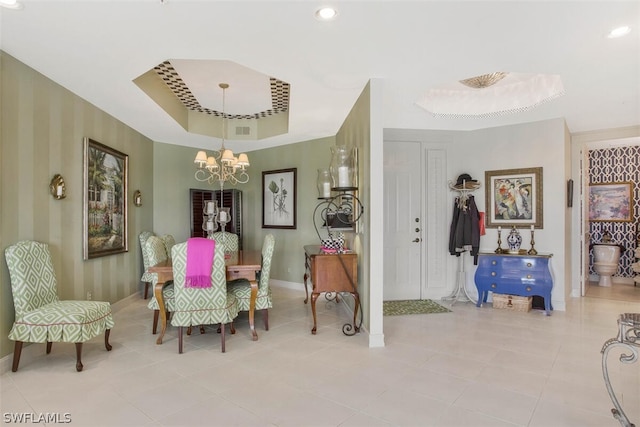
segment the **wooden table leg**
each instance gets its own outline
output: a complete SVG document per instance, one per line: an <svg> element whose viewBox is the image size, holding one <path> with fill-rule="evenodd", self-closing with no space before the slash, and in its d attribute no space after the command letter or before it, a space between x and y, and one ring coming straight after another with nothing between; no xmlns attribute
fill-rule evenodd
<svg viewBox="0 0 640 427"><path fill-rule="evenodd" d="M303 277L303 281L305 289L305 296L304 303L307 304L309 296L308 297L308 292L307 283L308 275L305 271L305 273Z"/></svg>
<svg viewBox="0 0 640 427"><path fill-rule="evenodd" d="M316 328L317 324L316 317L316 301L319 295L319 293L312 292L311 299L311 305L313 317L313 327L311 332L315 335L317 330Z"/></svg>
<svg viewBox="0 0 640 427"><path fill-rule="evenodd" d="M257 297L258 287L257 281L254 280L250 282L251 286L250 306L249 313L249 321L250 329L252 334L252 338L254 341L258 340L258 336L255 327L255 309L256 301Z"/></svg>
<svg viewBox="0 0 640 427"><path fill-rule="evenodd" d="M307 304L309 297L308 292L307 281L310 275L311 268L310 267L310 261L309 257L305 254L305 273L303 277L303 281L305 289L305 298L304 303ZM308 270L309 274L306 274Z"/></svg>
<svg viewBox="0 0 640 427"><path fill-rule="evenodd" d="M167 317L164 303L163 298L163 290L165 283L161 282L157 282L154 287L154 295L156 298L159 307L159 311L161 323L161 330L160 334L157 339L156 344L162 344L162 340L166 330L167 324Z"/></svg>

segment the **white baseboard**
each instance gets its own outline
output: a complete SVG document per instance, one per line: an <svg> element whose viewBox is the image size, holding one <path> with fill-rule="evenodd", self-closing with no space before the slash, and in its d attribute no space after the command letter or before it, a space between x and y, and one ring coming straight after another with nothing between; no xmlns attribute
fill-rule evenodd
<svg viewBox="0 0 640 427"><path fill-rule="evenodd" d="M632 277L624 277L612 276L612 283L615 284L629 284L633 285L634 283L634 278ZM594 282L598 282L600 278L598 275L592 275L589 275L589 281Z"/></svg>
<svg viewBox="0 0 640 427"><path fill-rule="evenodd" d="M137 292L121 300L111 304L112 312L116 312L129 305L133 300L142 298L141 292Z"/></svg>
<svg viewBox="0 0 640 427"><path fill-rule="evenodd" d="M370 334L368 335L369 339L369 347L372 348L376 348L385 347L384 334Z"/></svg>
<svg viewBox="0 0 640 427"><path fill-rule="evenodd" d="M272 286L275 286L299 291L304 292L305 287L303 283L299 283L280 280L270 279L269 283L271 287ZM309 292L311 290L311 286L312 285L308 284L309 288Z"/></svg>
<svg viewBox="0 0 640 427"><path fill-rule="evenodd" d="M42 343L24 343L22 348L20 360L20 365L28 364L38 357L44 357L46 354L46 344ZM5 373L10 372L12 366L13 356L13 351L11 353L3 357L0 361L0 375ZM69 346L74 344L68 343Z"/></svg>

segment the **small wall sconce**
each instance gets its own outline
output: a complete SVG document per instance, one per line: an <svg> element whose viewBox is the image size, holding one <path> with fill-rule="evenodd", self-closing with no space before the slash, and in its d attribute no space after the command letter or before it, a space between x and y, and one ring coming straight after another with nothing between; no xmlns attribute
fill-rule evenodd
<svg viewBox="0 0 640 427"><path fill-rule="evenodd" d="M50 192L54 198L54 199L59 200L66 198L66 186L63 177L59 174L55 174L50 183Z"/></svg>
<svg viewBox="0 0 640 427"><path fill-rule="evenodd" d="M134 192L133 198L134 204L136 207L140 207L142 204L142 195L139 189Z"/></svg>

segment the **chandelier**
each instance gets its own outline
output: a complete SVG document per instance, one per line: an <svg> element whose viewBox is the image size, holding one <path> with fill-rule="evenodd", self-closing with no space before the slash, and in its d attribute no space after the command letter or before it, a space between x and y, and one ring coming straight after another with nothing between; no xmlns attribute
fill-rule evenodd
<svg viewBox="0 0 640 427"><path fill-rule="evenodd" d="M477 118L492 117L515 113L523 112L559 97L565 93L562 81L559 75L545 74L531 74L507 72L494 72L444 84L430 89L415 103L436 117L469 118Z"/></svg>
<svg viewBox="0 0 640 427"><path fill-rule="evenodd" d="M206 182L210 184L219 183L222 191L225 181L234 184L243 184L249 182L249 176L246 170L250 165L247 154L242 153L235 157L232 150L225 148L226 123L225 102L225 91L230 86L226 83L220 83L219 86L222 90L223 95L222 110L222 141L221 148L210 156L204 151L198 151L194 161L197 166L195 174L195 180L202 182Z"/></svg>

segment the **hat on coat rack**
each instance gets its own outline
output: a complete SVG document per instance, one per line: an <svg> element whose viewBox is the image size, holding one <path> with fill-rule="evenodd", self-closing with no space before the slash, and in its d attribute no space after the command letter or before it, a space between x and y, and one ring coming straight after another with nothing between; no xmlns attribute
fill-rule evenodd
<svg viewBox="0 0 640 427"><path fill-rule="evenodd" d="M466 173L462 173L464 174L459 175L455 184L454 188L459 189L476 189L480 187L480 183L476 180L472 179L470 175Z"/></svg>

